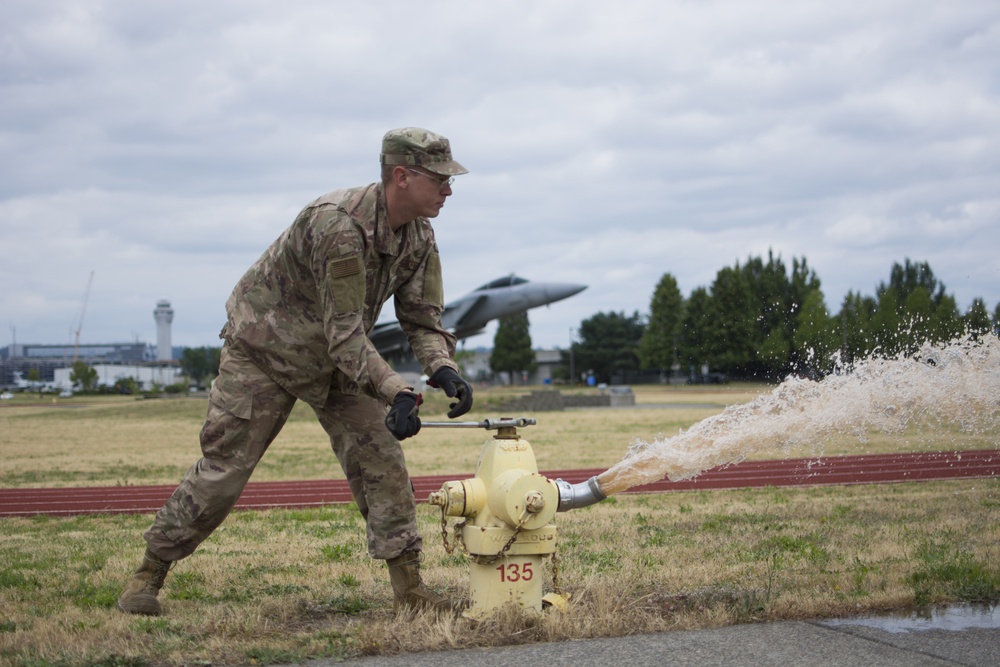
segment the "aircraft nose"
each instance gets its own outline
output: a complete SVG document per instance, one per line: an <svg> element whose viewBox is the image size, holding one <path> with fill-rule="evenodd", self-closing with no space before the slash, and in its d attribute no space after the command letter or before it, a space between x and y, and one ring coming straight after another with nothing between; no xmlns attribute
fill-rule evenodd
<svg viewBox="0 0 1000 667"><path fill-rule="evenodd" d="M587 285L568 283L548 283L546 286L546 294L552 301L556 301L564 299L574 295L586 289Z"/></svg>

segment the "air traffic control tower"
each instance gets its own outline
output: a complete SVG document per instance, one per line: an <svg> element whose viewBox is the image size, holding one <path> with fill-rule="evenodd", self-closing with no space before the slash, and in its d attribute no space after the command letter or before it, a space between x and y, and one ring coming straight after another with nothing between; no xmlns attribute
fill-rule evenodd
<svg viewBox="0 0 1000 667"><path fill-rule="evenodd" d="M157 325L157 361L168 361L172 359L171 328L174 312L168 300L160 300L157 304L156 308L153 312Z"/></svg>

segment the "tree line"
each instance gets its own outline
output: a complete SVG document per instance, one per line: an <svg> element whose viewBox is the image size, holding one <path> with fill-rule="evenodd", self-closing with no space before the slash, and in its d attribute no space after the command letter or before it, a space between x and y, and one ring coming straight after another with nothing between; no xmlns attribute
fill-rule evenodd
<svg viewBox="0 0 1000 667"><path fill-rule="evenodd" d="M746 262L719 270L710 287L697 287L685 299L671 273L664 274L653 292L648 316L603 311L581 322L578 338L565 356L574 360L576 369L591 370L600 381L625 381L644 371L657 370L664 374L698 375L707 370L740 379L775 380L792 373L820 375L830 372L837 363L845 364L874 355L890 357L914 352L924 343L941 343L966 334L974 337L1000 330L1000 303L990 313L982 298L976 298L964 313L926 262L893 263L888 280L879 284L873 296L849 291L836 314L828 312L820 280L804 258L793 259L790 269L770 252L767 258L749 257Z"/></svg>
<svg viewBox="0 0 1000 667"><path fill-rule="evenodd" d="M646 372L704 378L705 372L738 379L775 380L794 373L816 376L830 372L836 366L874 355L890 357L914 352L924 343L942 343L963 335L980 336L988 332L1000 333L1000 302L991 313L982 298L976 298L964 313L926 262L893 263L888 281L878 284L874 296L849 291L836 314L828 312L820 280L804 258L793 258L790 269L769 251L767 259L751 256L744 262L720 269L710 287L697 287L685 299L671 273L664 273L651 296L649 313L600 312L582 321L570 349L563 352L563 365L553 373L554 378L575 382L590 374L599 382L627 382ZM490 360L492 371L510 373L513 379L533 370L534 362L527 311L500 319ZM218 373L220 347L185 348L179 365L198 386ZM70 376L75 385L90 389L96 381L84 363Z"/></svg>

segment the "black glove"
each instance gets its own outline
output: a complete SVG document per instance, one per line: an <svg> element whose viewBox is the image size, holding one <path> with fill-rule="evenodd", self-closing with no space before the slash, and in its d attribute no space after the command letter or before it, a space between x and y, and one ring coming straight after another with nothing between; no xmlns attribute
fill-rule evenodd
<svg viewBox="0 0 1000 667"><path fill-rule="evenodd" d="M432 387L441 388L449 398L458 398L457 402L449 404L451 409L447 414L448 417L453 419L465 414L471 409L473 401L472 388L456 371L449 367L443 366L436 371L428 380L427 384Z"/></svg>
<svg viewBox="0 0 1000 667"><path fill-rule="evenodd" d="M418 416L418 408L422 401L422 395L406 391L400 391L396 396L385 420L385 425L397 440L402 440L416 435L421 427L421 422Z"/></svg>

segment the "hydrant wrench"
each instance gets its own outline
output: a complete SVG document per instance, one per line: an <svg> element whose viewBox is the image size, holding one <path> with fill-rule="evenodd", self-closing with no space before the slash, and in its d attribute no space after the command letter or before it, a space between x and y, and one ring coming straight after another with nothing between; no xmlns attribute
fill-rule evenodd
<svg viewBox="0 0 1000 667"><path fill-rule="evenodd" d="M463 421L459 422L451 421L421 421L421 428L482 428L488 430L498 430L501 428L517 428L532 425L536 425L537 421L533 418L522 418L511 418L489 419L482 421Z"/></svg>

